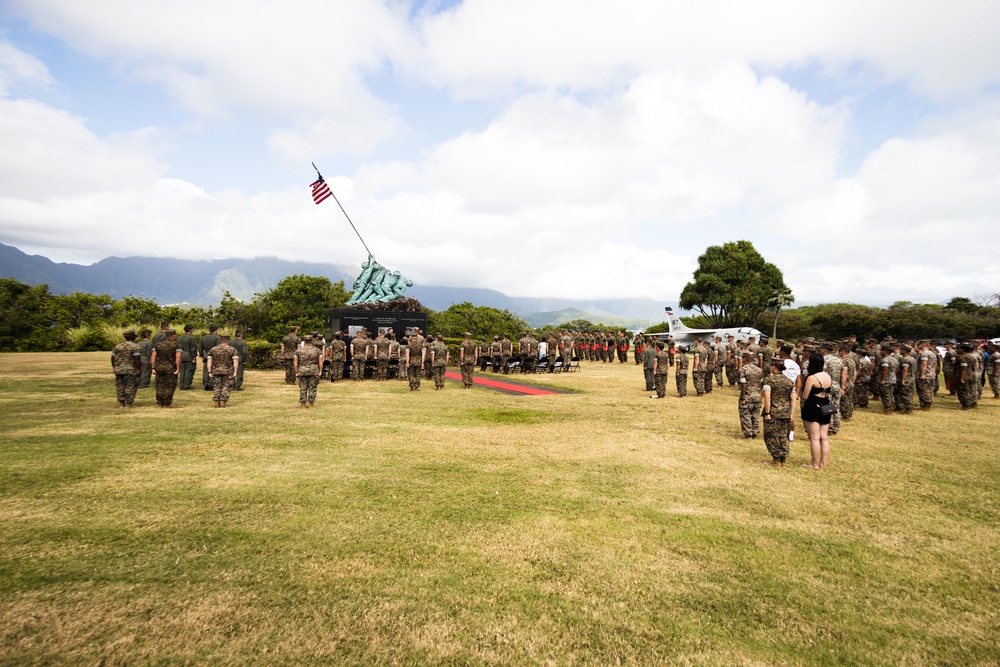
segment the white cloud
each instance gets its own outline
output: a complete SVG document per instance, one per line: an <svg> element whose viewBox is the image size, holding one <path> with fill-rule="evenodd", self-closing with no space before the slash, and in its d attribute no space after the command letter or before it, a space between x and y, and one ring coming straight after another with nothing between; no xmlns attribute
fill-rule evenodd
<svg viewBox="0 0 1000 667"><path fill-rule="evenodd" d="M51 85L52 81L51 75L43 62L36 57L21 50L6 42L0 42L0 96L6 96L13 87L20 85L26 85L34 87Z"/></svg>

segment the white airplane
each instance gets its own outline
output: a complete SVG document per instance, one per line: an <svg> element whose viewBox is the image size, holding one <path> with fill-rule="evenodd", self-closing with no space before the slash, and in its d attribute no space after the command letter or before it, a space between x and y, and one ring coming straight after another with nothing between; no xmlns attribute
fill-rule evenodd
<svg viewBox="0 0 1000 667"><path fill-rule="evenodd" d="M691 329L684 325L670 307L665 307L669 329L669 333L649 334L656 337L665 339L669 336L673 336L675 344L687 346L693 345L696 338L700 338L704 341L713 340L717 336L721 336L724 341L728 341L728 336L732 335L736 341L747 341L752 335L759 343L760 337L765 334L754 328L748 327L714 329Z"/></svg>

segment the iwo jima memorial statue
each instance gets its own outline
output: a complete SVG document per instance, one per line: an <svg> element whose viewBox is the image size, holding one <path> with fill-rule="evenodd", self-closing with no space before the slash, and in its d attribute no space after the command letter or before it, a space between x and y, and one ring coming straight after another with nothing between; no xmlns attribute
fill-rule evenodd
<svg viewBox="0 0 1000 667"><path fill-rule="evenodd" d="M392 330L400 341L416 328L426 330L427 314L416 299L405 296L405 292L413 283L401 275L399 271L391 271L377 262L352 221L313 163L318 178L311 186L314 203L319 204L331 197L336 201L367 252L369 258L361 264L362 270L353 285L353 294L344 307L326 311L326 336L329 341L335 331L345 331L352 339L363 327L374 335Z"/></svg>

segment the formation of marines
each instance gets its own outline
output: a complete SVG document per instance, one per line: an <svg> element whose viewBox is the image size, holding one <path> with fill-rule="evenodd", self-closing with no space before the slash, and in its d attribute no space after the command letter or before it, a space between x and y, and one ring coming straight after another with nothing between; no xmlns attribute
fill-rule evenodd
<svg viewBox="0 0 1000 667"><path fill-rule="evenodd" d="M711 386L724 387L723 374L731 387L738 387L737 411L743 438L753 439L762 435L775 465L783 465L788 453L788 442L793 410L805 382L809 357L817 352L824 357L824 369L833 381L827 395L838 410L831 417L829 435L835 435L852 419L855 408L879 407L883 415L910 415L916 410L931 411L943 377L949 395L956 395L963 411L976 409L988 382L994 399L1000 399L1000 357L997 346L976 340L956 346L948 342L943 353L929 340L906 341L869 339L860 344L854 336L835 342L805 338L790 346L779 340L777 350L769 346L767 337L738 341L719 337L698 339L689 348L638 337L633 341L638 350L636 363L644 366L647 390L657 390L650 398L664 398L669 365L675 368L677 397L687 397L689 371L698 397L713 391Z"/></svg>
<svg viewBox="0 0 1000 667"><path fill-rule="evenodd" d="M464 389L472 388L474 369L499 373L535 371L540 358L546 359L549 373L580 360L603 363L626 362L629 349L634 349L634 362L643 366L647 387L655 398L665 398L669 369L673 368L677 396L687 397L689 376L698 397L726 384L739 390L738 415L744 438L767 437L768 424L760 419L767 405L776 404L784 412L784 384L771 381L772 362L800 393L809 355L819 351L833 381L829 396L838 409L831 420L829 434L834 435L852 418L855 407L881 406L883 414L911 414L916 409L932 409L942 376L949 395L956 395L963 410L975 410L987 384L996 398L1000 399L1000 359L996 345L972 341L957 346L949 342L942 353L929 341L868 340L860 344L854 336L834 343L805 338L789 346L780 341L776 352L765 337L743 341L706 336L687 348L637 334L631 339L623 333L565 331L549 331L540 335L527 331L515 342L507 334L477 343L467 331L457 351ZM436 390L442 389L451 354L440 333L425 338L421 329L412 330L399 342L392 330L380 330L375 336L363 329L353 338L338 330L328 343L319 330L299 337L299 327L293 325L280 344L286 384L299 386L299 405L307 409L314 405L319 382L326 372L332 382L341 382L348 375L355 381L365 381L367 366L373 364L375 381L386 382L391 376L407 380L411 391L418 391L422 379L433 380ZM197 340L188 324L181 336L164 321L155 337L150 330L127 331L111 355L119 408L132 408L138 390L150 386L154 374L157 406L171 408L176 389L191 390L199 356L202 360L202 386L213 393L214 407L227 408L232 391L242 391L247 345L239 329L231 339L214 325Z"/></svg>

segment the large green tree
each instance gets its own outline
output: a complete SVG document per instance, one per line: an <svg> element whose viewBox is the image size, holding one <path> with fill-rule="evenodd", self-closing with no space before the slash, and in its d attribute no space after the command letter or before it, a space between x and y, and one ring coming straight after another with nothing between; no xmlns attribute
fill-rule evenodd
<svg viewBox="0 0 1000 667"><path fill-rule="evenodd" d="M680 294L680 307L696 311L707 317L713 327L735 327L752 325L760 314L767 310L773 296L788 289L784 282L781 269L765 260L749 241L741 240L718 246L710 246L698 259L698 267L694 273L694 280L686 285Z"/></svg>
<svg viewBox="0 0 1000 667"><path fill-rule="evenodd" d="M287 333L289 324L300 325L306 331L317 329L322 330L325 324L325 313L328 309L342 307L351 296L351 292L347 291L343 281L333 283L326 277L317 277L302 275L293 275L284 278L272 289L263 294L256 295L252 303L260 312L256 313L262 323L267 322L267 329L255 333L273 342L277 342Z"/></svg>

